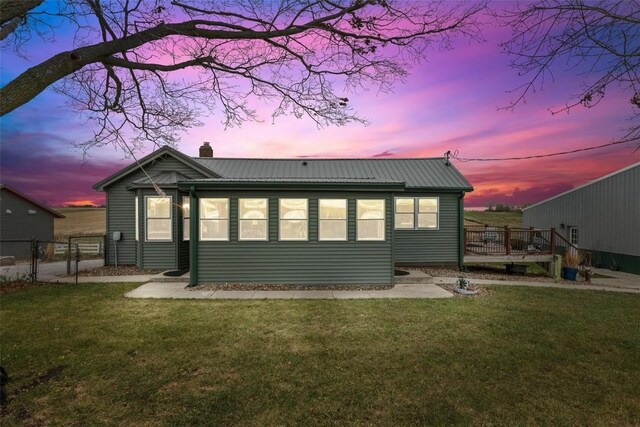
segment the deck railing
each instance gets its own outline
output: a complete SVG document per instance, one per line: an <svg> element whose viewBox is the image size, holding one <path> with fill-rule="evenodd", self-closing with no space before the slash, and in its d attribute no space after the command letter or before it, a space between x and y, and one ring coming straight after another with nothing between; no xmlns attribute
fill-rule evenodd
<svg viewBox="0 0 640 427"><path fill-rule="evenodd" d="M516 228L492 226L469 226L464 228L464 240L465 254L470 255L514 255L537 254L543 255L548 254L552 255L558 253L559 243L564 243L557 239L558 235L555 229ZM560 253L565 252L560 249Z"/></svg>

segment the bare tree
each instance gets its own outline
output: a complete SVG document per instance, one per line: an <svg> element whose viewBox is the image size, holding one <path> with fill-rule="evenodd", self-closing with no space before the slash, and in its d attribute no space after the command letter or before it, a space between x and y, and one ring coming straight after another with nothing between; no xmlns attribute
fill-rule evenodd
<svg viewBox="0 0 640 427"><path fill-rule="evenodd" d="M628 94L631 113L630 124L626 134L619 142L640 140L640 0L596 1L570 0L535 0L521 5L513 10L504 11L498 14L513 30L512 37L502 44L502 49L513 57L511 65L527 82L514 90L515 98L507 108L511 108L524 101L528 95L543 87L548 79L554 80L554 72L572 72L581 79L580 86L576 88L576 95L561 108L550 111L554 114L569 111L580 106L588 108L595 107L612 87L619 87Z"/></svg>
<svg viewBox="0 0 640 427"><path fill-rule="evenodd" d="M27 70L0 89L0 116L9 113L35 97L51 85L69 98L71 107L96 123L95 135L84 147L123 142L126 134L135 145L150 141L156 144L175 143L181 130L201 124L199 119L204 115L222 112L224 126L233 126L258 118L253 104L266 99L276 104L272 119L285 114L309 117L320 126L362 121L349 106L344 94L372 87L388 92L394 82L405 77L408 67L424 58L430 46L448 48L453 36L477 36L477 16L485 7L484 0L473 2L386 0L175 0L170 2L158 0L68 0L64 3L38 5L41 1L26 3L1 0L3 15L1 30L7 34L4 48L11 47L22 55L27 42L36 35L47 41L56 30L52 22L62 22L75 28L74 49L57 54Z"/></svg>

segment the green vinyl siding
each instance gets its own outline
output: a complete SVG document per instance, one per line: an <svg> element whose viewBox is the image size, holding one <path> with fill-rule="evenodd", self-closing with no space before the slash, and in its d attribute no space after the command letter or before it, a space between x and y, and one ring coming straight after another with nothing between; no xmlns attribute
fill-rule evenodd
<svg viewBox="0 0 640 427"><path fill-rule="evenodd" d="M107 208L107 254L106 265L115 265L114 243L112 236L114 231L121 231L121 239L117 244L118 265L137 265L144 268L172 269L177 267L178 251L176 241L176 228L174 223L174 245L155 246L160 243L153 242L151 247L145 246L144 211L144 199L142 195L156 195L153 190L138 191L140 207L140 239L137 245L135 239L135 202L136 190L130 190L126 188L131 182L146 176L142 170L138 169L134 172L113 183L106 188ZM166 156L146 165L144 169L148 175L152 176L165 171L176 171L191 178L202 178L203 175L170 156ZM177 201L176 190L165 190L168 194L172 194L174 203ZM164 266L162 262L168 262Z"/></svg>
<svg viewBox="0 0 640 427"><path fill-rule="evenodd" d="M221 283L225 282L293 284L307 285L322 284L391 284L393 279L391 220L391 199L389 193L317 192L273 192L237 191L233 192L199 191L199 198L221 197L230 199L229 241L199 241L198 246L198 283ZM265 198L269 198L269 241L238 241L238 198ZM278 198L309 198L308 224L309 228L309 241L279 241ZM344 198L348 200L348 241L318 241L318 198ZM357 198L384 199L386 204L385 241L356 242L356 202Z"/></svg>
<svg viewBox="0 0 640 427"><path fill-rule="evenodd" d="M435 230L411 229L400 229L394 230L394 260L396 264L407 265L452 264L458 264L459 238L459 225L458 221L459 211L459 193L415 193L395 193L393 197L439 197L439 228Z"/></svg>

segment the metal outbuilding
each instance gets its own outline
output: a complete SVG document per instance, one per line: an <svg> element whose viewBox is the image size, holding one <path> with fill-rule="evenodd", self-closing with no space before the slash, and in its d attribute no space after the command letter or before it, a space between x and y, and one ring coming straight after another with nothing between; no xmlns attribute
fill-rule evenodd
<svg viewBox="0 0 640 427"><path fill-rule="evenodd" d="M592 261L595 266L625 271L640 274L640 161L620 170L523 209L523 222L525 227L546 228L554 227L568 240L580 248L592 253Z"/></svg>

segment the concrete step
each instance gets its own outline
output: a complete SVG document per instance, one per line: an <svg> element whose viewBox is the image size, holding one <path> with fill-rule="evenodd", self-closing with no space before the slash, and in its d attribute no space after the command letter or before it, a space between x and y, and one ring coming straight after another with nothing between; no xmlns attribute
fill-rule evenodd
<svg viewBox="0 0 640 427"><path fill-rule="evenodd" d="M160 277L155 277L151 279L152 282L169 283L183 283L188 284L189 282L189 277L178 277L158 276Z"/></svg>
<svg viewBox="0 0 640 427"><path fill-rule="evenodd" d="M411 274L407 275L399 275L395 276L395 284L434 284L433 277L419 270L415 270L405 269L400 268L399 270L407 271Z"/></svg>
<svg viewBox="0 0 640 427"><path fill-rule="evenodd" d="M150 281L154 282L167 283L183 283L188 284L190 279L190 274L188 272L180 276L168 276L162 273L152 276Z"/></svg>

